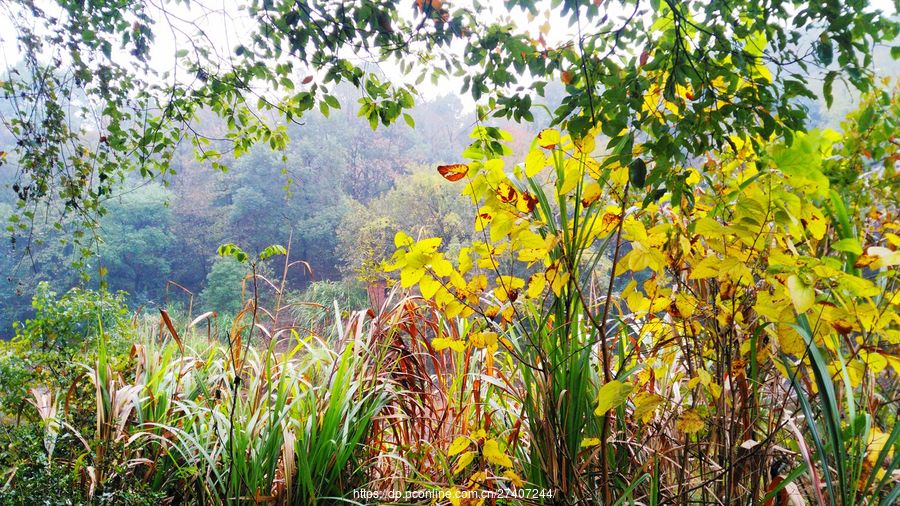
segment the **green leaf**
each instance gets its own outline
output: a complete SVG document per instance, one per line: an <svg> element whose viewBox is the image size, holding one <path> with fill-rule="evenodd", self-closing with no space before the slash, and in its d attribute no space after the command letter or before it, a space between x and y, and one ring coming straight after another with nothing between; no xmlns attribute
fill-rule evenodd
<svg viewBox="0 0 900 506"><path fill-rule="evenodd" d="M636 158L629 166L629 178L632 185L638 188L642 188L645 186L646 182L647 169L646 164L641 158Z"/></svg>
<svg viewBox="0 0 900 506"><path fill-rule="evenodd" d="M407 125L411 128L415 128L415 122L412 116L407 113L403 113L403 118Z"/></svg>
<svg viewBox="0 0 900 506"><path fill-rule="evenodd" d="M286 249L280 245L270 245L263 250L259 255L260 260L265 260L273 256L280 255L287 255Z"/></svg>
<svg viewBox="0 0 900 506"><path fill-rule="evenodd" d="M862 248L858 240L854 238L846 238L838 241L832 244L832 250L851 253L858 255L861 255L863 252Z"/></svg>
<svg viewBox="0 0 900 506"><path fill-rule="evenodd" d="M833 102L833 84L834 80L838 74L836 71L829 71L826 75L823 86L823 92L827 107L830 108Z"/></svg>
<svg viewBox="0 0 900 506"><path fill-rule="evenodd" d="M819 61L823 66L827 66L831 64L833 60L833 50L832 45L830 40L826 40L822 41L819 41L816 46L816 54Z"/></svg>
<svg viewBox="0 0 900 506"><path fill-rule="evenodd" d="M218 255L222 257L228 257L232 258L241 263L245 263L249 256L239 247L232 243L227 243L222 245L218 249Z"/></svg>
<svg viewBox="0 0 900 506"><path fill-rule="evenodd" d="M334 96L330 95L325 95L323 98L325 102L330 107L334 109L340 109L340 104L338 100Z"/></svg>

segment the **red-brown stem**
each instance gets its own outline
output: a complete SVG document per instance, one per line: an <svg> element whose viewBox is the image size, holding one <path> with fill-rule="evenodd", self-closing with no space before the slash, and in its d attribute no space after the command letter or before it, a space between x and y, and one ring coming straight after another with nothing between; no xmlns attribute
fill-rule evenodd
<svg viewBox="0 0 900 506"><path fill-rule="evenodd" d="M622 199L622 207L616 233L616 239L608 287L602 315L600 332L602 361L604 380L607 384L611 379L611 371L609 361L609 354L607 338L607 325L608 317L611 306L611 297L614 284L621 243L621 235L626 212L626 208L630 183L630 181L625 183ZM609 474L606 443L610 420L608 414L602 416L600 457L601 463L601 478L603 490L604 504L611 504L611 497L609 483Z"/></svg>

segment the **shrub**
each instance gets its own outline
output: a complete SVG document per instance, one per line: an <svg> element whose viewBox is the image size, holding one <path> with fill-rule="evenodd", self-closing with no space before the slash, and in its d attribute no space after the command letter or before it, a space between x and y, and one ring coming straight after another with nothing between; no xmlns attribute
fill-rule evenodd
<svg viewBox="0 0 900 506"><path fill-rule="evenodd" d="M125 303L125 294L74 288L59 297L45 282L39 284L32 302L34 316L24 322L15 324L15 335L11 341L0 345L0 407L4 412L18 411L28 396L28 389L36 384L59 388L67 388L81 371L76 362L89 361L96 347L96 341L102 331L110 337L110 351L113 356L123 356L129 347L126 338L129 328L128 309Z"/></svg>

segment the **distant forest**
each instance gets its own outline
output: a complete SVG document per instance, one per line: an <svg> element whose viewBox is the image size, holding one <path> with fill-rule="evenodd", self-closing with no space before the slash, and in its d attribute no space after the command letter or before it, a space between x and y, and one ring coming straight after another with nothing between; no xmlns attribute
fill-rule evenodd
<svg viewBox="0 0 900 506"><path fill-rule="evenodd" d="M459 244L471 231L471 204L437 174L435 165L456 162L467 144L475 116L451 93L420 101L410 114L415 127L402 123L373 130L352 105L360 91L344 86L336 94L345 107L306 115L301 121L287 125L290 143L282 153L261 145L250 154L225 164L225 171L197 161L191 144L185 141L172 163L172 172L147 179L135 173L122 181L95 229L96 240L87 240L94 250L84 265L68 231L38 214L26 235L8 232L0 245L0 270L6 274L0 293L0 337L7 339L13 335L12 323L30 317L35 289L42 281L59 294L74 286L96 287L102 280L111 291L124 291L132 309L162 307L200 312L211 310L236 312L241 303L241 284L246 267L215 253L220 244L232 242L249 251L258 251L271 244L291 245L291 258L307 262L309 269L291 269L289 283L298 301L322 294L326 303L337 293L349 302L362 298L367 280L381 271L377 264L391 255L393 234L401 229L444 238L446 244ZM840 119L855 106L854 93L837 94L830 110L822 100L808 103L810 127L840 128ZM16 202L12 169L0 167L0 223L7 223ZM521 160L528 148L525 142L538 132L537 123L500 122L518 143L510 160ZM561 83L547 87L543 101L553 111L564 93ZM889 68L880 70L889 76L896 63L885 56ZM205 128L219 120L211 114L203 120ZM12 142L7 133L0 131L0 145ZM325 282L303 295L314 281Z"/></svg>
<svg viewBox="0 0 900 506"><path fill-rule="evenodd" d="M187 309L193 293L193 310L239 308L243 265L215 254L219 245L230 241L249 251L258 251L271 244L291 245L292 258L307 261L309 269L292 269L290 284L299 293L315 281L343 281L342 291L361 292L366 262L379 262L388 252L394 232L403 229L441 235L451 243L471 227L460 218L469 215L468 205L455 188L440 184L434 165L456 160L466 145L473 119L456 96L447 95L419 104L411 114L416 128L401 124L373 131L365 118L358 117L353 107L313 114L288 127L291 143L282 153L260 145L253 153L228 163L226 172L196 161L192 147L186 142L173 163L174 173L147 180L136 174L122 182L119 190L107 203L107 212L96 227L95 257L73 269L82 256L67 238L67 231L35 217L33 230L18 236L7 231L0 247L0 270L6 274L0 293L0 337L12 336L12 322L28 318L36 285L45 281L53 291L64 292L72 286L96 287L103 280L112 291L125 291L132 308L162 306ZM16 201L10 171L0 170L0 222L6 223ZM341 102L353 104L353 90L343 89ZM531 131L511 125L522 140L533 136Z"/></svg>

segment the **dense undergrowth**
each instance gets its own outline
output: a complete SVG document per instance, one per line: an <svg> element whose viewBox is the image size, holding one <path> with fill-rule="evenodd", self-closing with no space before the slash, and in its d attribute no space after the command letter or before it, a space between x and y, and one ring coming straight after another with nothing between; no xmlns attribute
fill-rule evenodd
<svg viewBox="0 0 900 506"><path fill-rule="evenodd" d="M36 317L20 326L0 359L2 502L12 504L95 502L113 504L297 504L380 501L359 494L433 491L435 495L404 502L592 504L797 504L893 504L900 494L897 412L898 328L897 266L900 262L894 168L896 95L882 94L868 104L877 111L850 117L844 136L829 132L797 133L792 142L733 136L728 148L671 170L691 191L667 192L665 181L648 181L641 137L629 133L612 138L605 150L595 146L598 131L576 140L549 129L540 133L523 164L510 167L507 133L481 125L474 130L466 164L439 167L471 199L479 241L463 246L453 258L441 251L440 239L396 234L396 253L385 269L400 279L385 300L361 310L284 301L285 283L260 275L260 264L281 273L296 265L286 249L272 246L256 257L228 244L219 253L249 265L244 304L236 315L130 316L115 295L77 291L60 296L45 292L35 298Z"/></svg>

